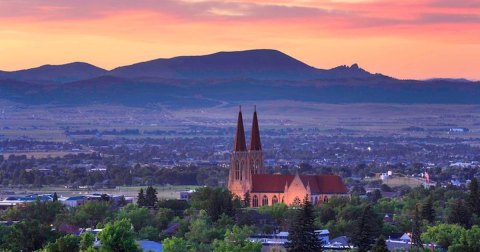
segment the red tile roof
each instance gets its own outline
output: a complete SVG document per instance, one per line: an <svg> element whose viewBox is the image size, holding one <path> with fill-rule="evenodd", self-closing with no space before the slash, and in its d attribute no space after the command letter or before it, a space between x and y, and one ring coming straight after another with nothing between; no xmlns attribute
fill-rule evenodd
<svg viewBox="0 0 480 252"><path fill-rule="evenodd" d="M348 192L348 191L340 176L332 175L301 175L300 178L305 186L306 187L309 183L311 190L312 194L343 194ZM286 183L289 187L295 176L296 175L283 175L261 174L255 174L252 178L252 192L284 192L285 187Z"/></svg>

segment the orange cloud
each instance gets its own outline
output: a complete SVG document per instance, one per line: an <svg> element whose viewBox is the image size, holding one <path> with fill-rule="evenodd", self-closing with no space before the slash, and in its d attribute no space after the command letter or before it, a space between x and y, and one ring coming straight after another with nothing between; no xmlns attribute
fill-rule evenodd
<svg viewBox="0 0 480 252"><path fill-rule="evenodd" d="M390 1L384 0L323 0L319 1L299 0L227 0L223 1L207 0L158 1L150 0L128 1L124 0L84 1L41 0L37 1L0 1L0 70L11 70L51 63L57 64L72 61L85 61L107 68L160 57L209 53L222 50L239 50L255 48L274 48L285 52L311 65L322 68L328 68L343 64L357 63L373 72L380 72L400 78L461 77L480 79L480 71L474 67L480 64L480 6L471 1L421 0Z"/></svg>

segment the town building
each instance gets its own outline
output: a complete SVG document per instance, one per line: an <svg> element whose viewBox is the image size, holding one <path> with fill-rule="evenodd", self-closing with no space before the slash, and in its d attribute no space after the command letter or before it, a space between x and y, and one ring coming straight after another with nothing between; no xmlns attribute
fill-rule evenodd
<svg viewBox="0 0 480 252"><path fill-rule="evenodd" d="M284 203L289 205L301 203L305 197L309 197L310 201L315 204L320 204L328 201L331 197L338 196L349 196L348 191L341 177L334 175L292 175L266 174L264 163L264 155L262 149L258 119L256 109L253 114L253 118L251 134L250 145L248 149L247 148L243 123L243 117L241 109L239 110L234 146L231 156L231 162L228 181L228 189L235 195L244 200L246 193L250 194L250 206L256 207L278 203Z"/></svg>

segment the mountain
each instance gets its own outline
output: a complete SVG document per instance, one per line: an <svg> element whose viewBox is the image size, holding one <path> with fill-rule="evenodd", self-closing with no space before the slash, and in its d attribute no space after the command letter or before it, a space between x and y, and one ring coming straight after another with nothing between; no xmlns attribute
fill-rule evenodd
<svg viewBox="0 0 480 252"><path fill-rule="evenodd" d="M97 67L87 63L79 62L70 63L61 65L45 65L35 68L28 69L9 72L0 72L0 78L37 83L51 84L52 83L65 83L97 77L106 74L107 70Z"/></svg>
<svg viewBox="0 0 480 252"><path fill-rule="evenodd" d="M266 79L283 79L292 80L313 78L320 77L324 70L320 70L307 65L277 50L261 49L236 52L220 52L208 55L200 56L184 56L167 59L159 59L116 68L109 73L115 76L130 78L149 77L184 79L212 79L243 78Z"/></svg>
<svg viewBox="0 0 480 252"><path fill-rule="evenodd" d="M100 103L107 104L120 104L132 106L154 106L189 107L210 106L227 103L236 104L246 101L263 100L287 100L330 103L399 103L480 104L480 82L447 79L415 80L400 80L379 74L372 74L355 64L351 66L341 66L330 69L317 69L276 50L249 50L237 52L221 52L203 56L185 56L168 59L158 59L117 68L109 71L84 63L74 63L56 66L47 65L37 68L11 72L0 72L0 98L26 104L56 104L60 106L69 106Z"/></svg>

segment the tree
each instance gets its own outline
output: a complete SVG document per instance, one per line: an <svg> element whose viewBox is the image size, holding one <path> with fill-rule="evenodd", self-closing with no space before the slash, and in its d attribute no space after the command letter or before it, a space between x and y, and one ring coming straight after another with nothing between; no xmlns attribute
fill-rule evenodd
<svg viewBox="0 0 480 252"><path fill-rule="evenodd" d="M183 214L184 211L190 207L189 201L174 199L170 199L168 200L162 200L157 203L157 207L159 208L163 208L172 210L173 211L177 214L179 215Z"/></svg>
<svg viewBox="0 0 480 252"><path fill-rule="evenodd" d="M241 227L235 225L231 230L226 231L224 240L216 240L214 243L214 251L217 252L244 252L242 251L260 252L262 247L262 243L251 242L246 239L253 234L253 230L247 226Z"/></svg>
<svg viewBox="0 0 480 252"><path fill-rule="evenodd" d="M55 242L47 244L47 245L44 250L46 252L62 252L66 251L73 252L78 252L79 250L79 245L81 238L77 236L72 234L68 234L57 239Z"/></svg>
<svg viewBox="0 0 480 252"><path fill-rule="evenodd" d="M134 231L138 232L141 229L152 224L153 217L150 213L148 209L137 206L139 205L129 204L120 210L117 214L116 220L117 219L121 220L124 219L128 219L134 228Z"/></svg>
<svg viewBox="0 0 480 252"><path fill-rule="evenodd" d="M58 201L58 196L56 192L54 192L52 201L54 202Z"/></svg>
<svg viewBox="0 0 480 252"><path fill-rule="evenodd" d="M72 218L77 226L90 227L95 227L99 223L103 222L106 218L110 216L112 212L111 211L110 206L108 202L100 201L89 201L84 204L76 208Z"/></svg>
<svg viewBox="0 0 480 252"><path fill-rule="evenodd" d="M322 241L318 239L317 235L315 234L314 219L314 213L313 206L306 196L300 208L295 210L294 216L291 223L289 231L288 240L285 246L288 251L299 252L322 251Z"/></svg>
<svg viewBox="0 0 480 252"><path fill-rule="evenodd" d="M371 205L367 205L363 210L361 215L359 219L354 222L352 235L351 236L351 241L354 245L358 247L358 252L365 252L369 250L374 242L376 237L378 237L379 229L382 225L378 225L378 217L373 210Z"/></svg>
<svg viewBox="0 0 480 252"><path fill-rule="evenodd" d="M54 223L57 215L65 212L65 207L62 203L58 202L53 202L49 201L41 202L39 199L34 202L29 204L27 204L23 207L17 207L9 209L4 213L3 218L9 220L38 220L42 224L46 225L50 225Z"/></svg>
<svg viewBox="0 0 480 252"><path fill-rule="evenodd" d="M414 216L412 228L412 246L415 247L417 252L418 252L421 250L419 249L423 247L423 244L421 240L421 230L420 215L419 206L418 203L415 207L415 211Z"/></svg>
<svg viewBox="0 0 480 252"><path fill-rule="evenodd" d="M369 192L368 197L372 203L376 203L378 200L382 198L382 195L380 190L377 189L372 192L374 193L370 193Z"/></svg>
<svg viewBox="0 0 480 252"><path fill-rule="evenodd" d="M427 199L422 205L422 209L421 214L422 218L426 220L431 224L433 224L435 220L435 210L433 206L433 197L431 194Z"/></svg>
<svg viewBox="0 0 480 252"><path fill-rule="evenodd" d="M145 240L143 239L149 240L158 241L160 238L159 234L161 233L155 227L149 226L144 226L146 227L142 227L138 232L138 238L141 240Z"/></svg>
<svg viewBox="0 0 480 252"><path fill-rule="evenodd" d="M478 216L480 216L480 191L477 179L473 178L470 183L469 185L469 189L468 202L467 202L470 212L477 215Z"/></svg>
<svg viewBox="0 0 480 252"><path fill-rule="evenodd" d="M85 232L80 235L80 251L85 251L90 248L93 247L95 239L95 235L93 233L89 232Z"/></svg>
<svg viewBox="0 0 480 252"><path fill-rule="evenodd" d="M325 204L318 208L318 217L321 223L324 224L328 223L330 221L335 221L336 219L336 214L332 207L329 205Z"/></svg>
<svg viewBox="0 0 480 252"><path fill-rule="evenodd" d="M386 242L383 236L381 236L376 242L374 246L372 247L371 252L389 252Z"/></svg>
<svg viewBox="0 0 480 252"><path fill-rule="evenodd" d="M213 189L213 188L206 187L199 189L191 195L190 200L191 204L194 209L201 209L205 210L210 217L212 221L216 221L222 214L226 214L228 216L233 217L235 213L235 208L233 202L233 195L230 191L220 188Z"/></svg>
<svg viewBox="0 0 480 252"><path fill-rule="evenodd" d="M104 229L100 232L98 236L101 242L101 251L131 252L140 252L141 250L136 243L134 239L134 235L131 229L131 223L127 220L122 220L116 221L113 223L107 223Z"/></svg>
<svg viewBox="0 0 480 252"><path fill-rule="evenodd" d="M479 250L480 246L480 226L474 225L471 229L467 230L463 234L460 239L460 243L466 247L463 251L473 252L477 252Z"/></svg>
<svg viewBox="0 0 480 252"><path fill-rule="evenodd" d="M454 224L439 224L435 226L428 227L427 231L421 235L422 240L435 243L447 250L451 245L460 243L460 239L465 231L464 227Z"/></svg>
<svg viewBox="0 0 480 252"><path fill-rule="evenodd" d="M458 199L453 201L450 205L447 217L447 222L451 224L458 224L464 227L469 227L470 225L470 221L471 215L469 211L469 210L465 204L464 200Z"/></svg>
<svg viewBox="0 0 480 252"><path fill-rule="evenodd" d="M146 205L144 192L143 188L140 188L140 190L137 198L137 202L138 206L142 207Z"/></svg>
<svg viewBox="0 0 480 252"><path fill-rule="evenodd" d="M206 210L201 210L198 215L194 216L194 218L190 221L189 230L185 235L188 239L192 244L209 244L216 239L223 239L223 236L226 230L222 229L213 227L211 220L205 211Z"/></svg>
<svg viewBox="0 0 480 252"><path fill-rule="evenodd" d="M187 241L181 238L175 237L171 237L173 238L167 238L163 240L163 251L166 252L187 252L189 251L189 247Z"/></svg>
<svg viewBox="0 0 480 252"><path fill-rule="evenodd" d="M250 206L251 196L250 198L250 193L247 191L244 195L243 203L244 207L249 208Z"/></svg>
<svg viewBox="0 0 480 252"><path fill-rule="evenodd" d="M158 202L157 193L156 189L151 186L149 186L146 191L145 200L145 206L151 207L155 207L156 203Z"/></svg>
<svg viewBox="0 0 480 252"><path fill-rule="evenodd" d="M154 223L156 228L157 226L157 229L162 230L166 228L171 220L173 219L175 215L173 210L166 208L159 208L156 213L154 217Z"/></svg>
<svg viewBox="0 0 480 252"><path fill-rule="evenodd" d="M258 212L262 214L267 214L274 218L278 225L283 225L287 219L289 210L287 205L282 203L278 203L270 206L262 206L262 207L258 209Z"/></svg>
<svg viewBox="0 0 480 252"><path fill-rule="evenodd" d="M38 220L32 219L34 220L29 220L23 221L12 226L6 240L8 241L7 248L12 251L34 251L42 248L44 244L55 239L55 234L51 231L51 227L46 225L42 225Z"/></svg>

